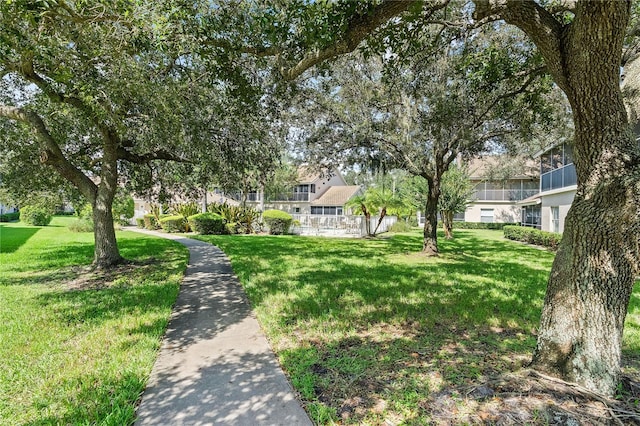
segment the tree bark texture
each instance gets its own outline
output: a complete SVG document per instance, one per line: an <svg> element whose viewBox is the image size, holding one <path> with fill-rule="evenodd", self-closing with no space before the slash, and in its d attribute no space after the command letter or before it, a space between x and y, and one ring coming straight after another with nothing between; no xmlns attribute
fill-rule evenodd
<svg viewBox="0 0 640 426"><path fill-rule="evenodd" d="M536 347L532 363L535 368L582 385L591 390L610 396L614 394L619 380L623 326L634 281L638 273L640 234L640 153L628 122L620 89L620 70L622 45L629 16L629 3L625 1L578 1L573 23L561 24L540 6L529 0L502 2L499 12L504 19L525 31L538 46L554 79L566 94L572 107L575 126L574 155L578 186L574 201L566 219L563 237L550 274ZM483 7L490 2L480 2Z"/></svg>
<svg viewBox="0 0 640 426"><path fill-rule="evenodd" d="M124 261L119 252L116 239L112 211L113 202L117 189L118 172L117 167L118 158L117 149L117 140L115 136L107 133L103 135L104 141L104 145L103 164L101 176L101 181L98 187L97 195L92 205L93 210L95 246L94 257L94 265L99 268L107 268L120 263Z"/></svg>
<svg viewBox="0 0 640 426"><path fill-rule="evenodd" d="M439 183L436 179L424 177L427 179L429 191L425 208L425 222L423 230L423 253L429 256L437 256L439 252L437 242L437 224L438 202L440 194L440 187Z"/></svg>

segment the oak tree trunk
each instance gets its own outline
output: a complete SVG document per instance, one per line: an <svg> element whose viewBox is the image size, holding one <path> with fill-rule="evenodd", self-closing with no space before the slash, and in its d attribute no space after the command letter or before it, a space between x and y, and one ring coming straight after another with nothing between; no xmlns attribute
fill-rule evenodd
<svg viewBox="0 0 640 426"><path fill-rule="evenodd" d="M640 153L628 122L620 90L620 69L622 45L629 11L628 2L579 2L574 20L570 26L553 28L557 35L550 44L548 34L536 33L535 27L528 29L544 55L554 79L566 94L572 108L575 126L575 136L573 153L578 185L576 197L566 219L563 237L551 271L532 363L534 367L603 394L612 396L619 382L622 334L628 303L638 269L640 237ZM519 26L527 31L530 21L523 20Z"/></svg>
<svg viewBox="0 0 640 426"><path fill-rule="evenodd" d="M123 259L120 254L117 244L112 213L112 203L108 203L108 198L99 194L93 206L94 237L95 241L94 260L94 265L99 268L106 268L121 263Z"/></svg>
<svg viewBox="0 0 640 426"><path fill-rule="evenodd" d="M101 181L95 193L95 197L92 201L94 226L94 237L95 241L94 260L94 266L101 268L108 268L117 264L124 262L124 258L120 255L116 239L112 211L112 207L117 188L118 175L117 164L118 161L116 139L110 134L105 135L106 142L104 146L104 154L102 166Z"/></svg>
<svg viewBox="0 0 640 426"><path fill-rule="evenodd" d="M438 256L437 233L437 224L438 202L440 192L439 181L432 179L427 179L429 191L427 198L425 209L425 222L423 230L423 253L429 256Z"/></svg>

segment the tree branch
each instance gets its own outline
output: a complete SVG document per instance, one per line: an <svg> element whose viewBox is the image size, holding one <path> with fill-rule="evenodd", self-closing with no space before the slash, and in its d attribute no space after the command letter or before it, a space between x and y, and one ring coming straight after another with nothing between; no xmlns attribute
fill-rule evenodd
<svg viewBox="0 0 640 426"><path fill-rule="evenodd" d="M542 66L534 69L523 75L528 75L527 80L518 88L510 92L501 95L495 98L479 116L475 117L473 121L477 123L472 127L477 128L483 125L484 121L484 117L495 107L500 100L507 99L518 95L526 92L526 90L533 82L537 77L543 74L546 70L546 66Z"/></svg>
<svg viewBox="0 0 640 426"><path fill-rule="evenodd" d="M128 161L132 163L140 164L144 164L154 160L166 160L187 163L191 161L167 151L161 150L152 153L140 154L133 153L124 149L126 148L119 147L117 151L118 158Z"/></svg>
<svg viewBox="0 0 640 426"><path fill-rule="evenodd" d="M44 146L40 157L41 163L49 165L53 167L65 178L71 182L90 200L95 199L97 191L97 185L81 171L66 159L58 144L50 133L41 117L35 113L21 108L10 106L0 105L0 116L16 121L22 122L30 125L33 130L42 142Z"/></svg>
<svg viewBox="0 0 640 426"><path fill-rule="evenodd" d="M288 80L292 80L296 78L306 70L326 60L354 51L365 38L392 18L401 14L407 10L419 0L407 0L403 1L389 0L385 0L370 13L366 15L353 17L344 36L334 44L323 49L319 49L309 54L292 67L281 67L280 71L284 78ZM448 0L443 0L434 3L434 10L443 8L448 4Z"/></svg>
<svg viewBox="0 0 640 426"><path fill-rule="evenodd" d="M565 90L570 88L565 71L565 66L562 56L562 42L565 35L565 27L548 11L533 0L474 0L476 7L473 15L475 19L485 19L491 16L501 17L506 22L516 26L526 33L536 45L542 54L549 70L557 84Z"/></svg>

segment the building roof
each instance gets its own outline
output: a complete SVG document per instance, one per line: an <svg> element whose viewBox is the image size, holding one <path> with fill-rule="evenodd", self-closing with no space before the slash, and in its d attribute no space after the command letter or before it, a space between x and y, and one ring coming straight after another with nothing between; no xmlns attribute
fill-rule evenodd
<svg viewBox="0 0 640 426"><path fill-rule="evenodd" d="M342 206L361 190L360 186L354 185L356 186L334 186L330 187L318 198L312 201L310 205L335 206Z"/></svg>
<svg viewBox="0 0 640 426"><path fill-rule="evenodd" d="M537 194L517 202L515 203L518 205L524 206L541 204L541 195L542 194L538 193Z"/></svg>

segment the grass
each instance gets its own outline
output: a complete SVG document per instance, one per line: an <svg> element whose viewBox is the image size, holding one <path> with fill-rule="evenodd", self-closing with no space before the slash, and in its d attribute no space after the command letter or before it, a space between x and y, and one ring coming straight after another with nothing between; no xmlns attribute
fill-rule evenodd
<svg viewBox="0 0 640 426"><path fill-rule="evenodd" d="M322 425L337 422L359 424L427 424L441 420L438 413L443 394L449 402L445 411L464 419L465 406L461 402L472 385L502 373L518 370L530 360L553 254L503 239L501 231L457 230L455 240L441 240L441 257L427 258L415 253L421 247L420 234L399 234L390 238L369 240L306 238L291 236L201 236L196 238L216 244L228 255L281 362L314 421ZM633 361L640 352L640 300L636 291L632 298L625 334L625 357Z"/></svg>
<svg viewBox="0 0 640 426"><path fill-rule="evenodd" d="M137 400L144 388L159 347L188 257L186 249L172 241L151 238L130 232L118 232L118 238L121 254L135 263L118 269L115 274L100 274L88 268L93 256L93 237L91 233L72 233L65 228L74 218L56 217L49 227L32 227L17 223L0 225L0 358L0 417L2 424L48 425L52 424L99 425L124 425L132 423Z"/></svg>

